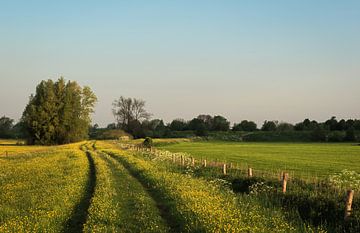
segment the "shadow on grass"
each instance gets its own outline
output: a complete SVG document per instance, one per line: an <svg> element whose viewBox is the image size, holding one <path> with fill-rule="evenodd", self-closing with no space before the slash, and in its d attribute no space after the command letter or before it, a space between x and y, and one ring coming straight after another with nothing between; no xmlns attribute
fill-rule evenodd
<svg viewBox="0 0 360 233"><path fill-rule="evenodd" d="M96 173L94 161L89 152L85 152L89 162L89 173L85 191L81 200L75 207L73 210L72 215L66 223L64 228L63 231L65 233L71 233L82 232L83 230L83 226L85 223L87 219L89 206L90 206L90 202L95 190L96 182Z"/></svg>
<svg viewBox="0 0 360 233"><path fill-rule="evenodd" d="M124 159L118 156L114 155L110 153L106 153L119 162L129 171L130 175L137 179L144 188L144 189L156 203L156 205L159 210L160 215L165 221L171 230L172 233L183 232L184 230L185 220L182 216L177 213L175 200L168 198L165 192L167 192L158 187L156 188L151 179L147 179L146 175L140 173L135 169ZM203 232L205 231L200 229L196 232Z"/></svg>

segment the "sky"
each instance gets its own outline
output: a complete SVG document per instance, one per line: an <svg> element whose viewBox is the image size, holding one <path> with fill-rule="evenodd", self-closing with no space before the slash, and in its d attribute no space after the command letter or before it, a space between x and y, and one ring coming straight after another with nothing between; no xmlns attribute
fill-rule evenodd
<svg viewBox="0 0 360 233"><path fill-rule="evenodd" d="M104 126L114 121L111 110L113 101L120 96L140 98L146 100L146 108L154 117L168 122L176 118L191 119L200 114L223 115L233 123L246 119L256 121L259 125L265 120L276 120L294 123L307 118L323 121L333 116L340 118L360 118L360 1L322 0L273 0L225 0L169 1L165 0L123 1L38 1L0 0L0 114L19 120L30 95L42 79L57 79L61 76L91 87L99 99L92 122Z"/></svg>

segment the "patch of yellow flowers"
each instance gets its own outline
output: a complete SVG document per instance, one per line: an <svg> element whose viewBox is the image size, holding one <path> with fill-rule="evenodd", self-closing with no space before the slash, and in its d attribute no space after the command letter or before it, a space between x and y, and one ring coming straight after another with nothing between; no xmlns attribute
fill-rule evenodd
<svg viewBox="0 0 360 233"><path fill-rule="evenodd" d="M174 209L181 218L184 223L183 230L186 232L196 232L200 231L209 232L293 232L297 229L286 221L285 217L280 213L274 213L269 216L259 205L255 203L243 202L234 194L230 192L223 192L215 185L203 179L198 179L182 174L171 172L159 163L154 162L136 157L128 152L113 149L103 151L117 156L134 169L141 177L151 184L153 188L158 190L169 199L173 200L175 207Z"/></svg>
<svg viewBox="0 0 360 233"><path fill-rule="evenodd" d="M88 175L88 162L84 153L79 150L79 144L70 144L72 145L53 147L27 146L18 146L0 147L0 152L11 149L13 154L0 157L0 232L59 232L63 230L65 223L71 216L73 209L80 200L83 194Z"/></svg>

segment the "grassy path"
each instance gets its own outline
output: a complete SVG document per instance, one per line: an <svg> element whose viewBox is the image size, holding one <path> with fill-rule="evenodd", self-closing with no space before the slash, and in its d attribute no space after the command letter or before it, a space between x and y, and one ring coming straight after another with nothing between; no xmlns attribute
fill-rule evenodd
<svg viewBox="0 0 360 233"><path fill-rule="evenodd" d="M160 201L167 207L170 219L175 220L178 225L178 231L183 232L298 232L304 230L287 221L285 216L279 210L263 208L258 202L247 197L239 197L215 184L210 183L204 179L194 178L188 175L174 172L163 164L136 156L133 153L115 149L108 149L108 145L103 144L104 151L120 162L134 174L136 174L137 179L146 184L152 192L157 192Z"/></svg>
<svg viewBox="0 0 360 233"><path fill-rule="evenodd" d="M94 195L90 206L88 220L84 228L84 232L169 232L170 230L161 216L156 203L144 188L127 170L121 163L104 153L93 152L91 154L95 162L97 177L97 184Z"/></svg>

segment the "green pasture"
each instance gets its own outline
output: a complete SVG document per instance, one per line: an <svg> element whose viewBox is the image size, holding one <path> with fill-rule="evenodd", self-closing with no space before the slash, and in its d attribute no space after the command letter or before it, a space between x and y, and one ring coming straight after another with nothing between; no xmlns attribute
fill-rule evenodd
<svg viewBox="0 0 360 233"><path fill-rule="evenodd" d="M242 167L251 166L254 170L271 171L285 170L290 171L297 176L306 176L323 177L346 169L360 172L360 146L356 144L343 143L339 144L325 143L259 143L227 142L211 142L188 142L166 143L158 143L158 148L167 150L173 152L186 152L197 158L205 158L209 160L217 160L223 162L230 162L237 163Z"/></svg>

